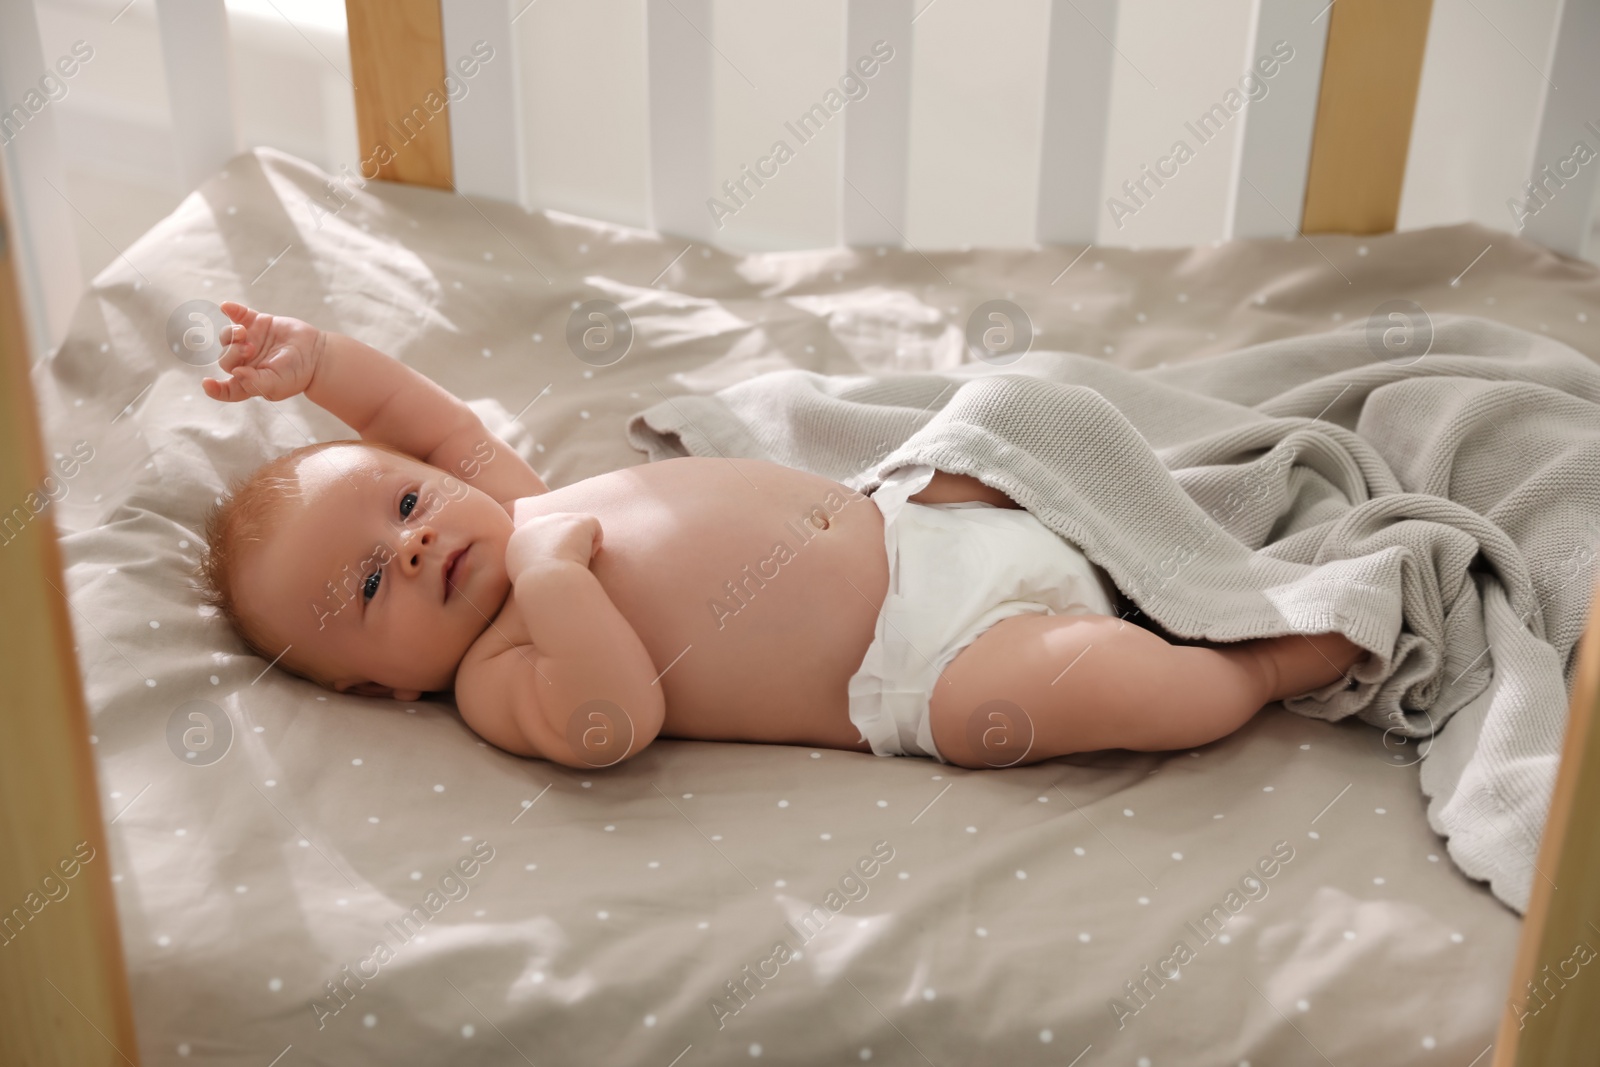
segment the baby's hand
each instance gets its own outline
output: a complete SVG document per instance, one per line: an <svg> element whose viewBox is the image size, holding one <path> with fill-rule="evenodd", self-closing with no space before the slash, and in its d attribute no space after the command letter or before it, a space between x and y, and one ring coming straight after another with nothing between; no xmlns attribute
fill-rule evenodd
<svg viewBox="0 0 1600 1067"><path fill-rule="evenodd" d="M224 379L204 378L201 386L210 398L226 402L236 402L257 395L271 401L284 400L304 392L310 385L323 349L324 334L316 327L297 319L260 313L234 302L224 302L220 308L236 325L225 328L218 339L225 345L218 367L232 376Z"/></svg>
<svg viewBox="0 0 1600 1067"><path fill-rule="evenodd" d="M554 561L572 562L586 569L603 542L603 532L598 518L590 514L557 512L532 518L515 529L508 543L506 557L506 572L513 581L531 567Z"/></svg>

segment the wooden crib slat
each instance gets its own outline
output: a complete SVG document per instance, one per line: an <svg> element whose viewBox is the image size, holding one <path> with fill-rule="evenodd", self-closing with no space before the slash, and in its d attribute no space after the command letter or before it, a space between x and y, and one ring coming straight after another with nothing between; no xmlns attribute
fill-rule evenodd
<svg viewBox="0 0 1600 1067"><path fill-rule="evenodd" d="M1267 94L1246 104L1223 231L1231 238L1283 237L1296 234L1303 212L1331 12L1326 0L1258 0L1247 58ZM1280 62L1280 41L1293 50L1288 62ZM1261 63L1273 76L1265 78Z"/></svg>
<svg viewBox="0 0 1600 1067"><path fill-rule="evenodd" d="M889 63L876 65L867 97L850 103L845 110L840 203L840 240L847 245L886 245L900 248L905 242L913 45L913 0L847 0L844 62L849 67L865 57L872 62L874 44L881 40L894 51Z"/></svg>
<svg viewBox="0 0 1600 1067"><path fill-rule="evenodd" d="M185 187L193 189L235 155L237 148L233 79L228 20L224 0L157 0L156 4L178 167Z"/></svg>
<svg viewBox="0 0 1600 1067"><path fill-rule="evenodd" d="M1330 20L1301 225L1303 232L1378 233L1392 231L1396 223L1432 0L1338 0L1324 17Z"/></svg>
<svg viewBox="0 0 1600 1067"><path fill-rule="evenodd" d="M1600 55L1600 4L1570 0L1560 7L1541 103L1529 176L1530 182L1514 200L1521 210L1512 212L1524 218L1521 235L1569 256L1582 257L1590 239L1600 164L1573 151L1580 140L1594 153L1600 146Z"/></svg>
<svg viewBox="0 0 1600 1067"><path fill-rule="evenodd" d="M5 237L16 262L16 277L28 315L23 320L34 359L40 358L65 336L69 319L83 287L74 226L74 215L60 158L56 121L58 107L40 106L34 111L25 105L31 92L36 103L40 99L38 80L47 71L62 76L57 60L76 64L76 56L44 58L34 4L0 2L0 108L0 160L9 182L12 227Z"/></svg>
<svg viewBox="0 0 1600 1067"><path fill-rule="evenodd" d="M1035 239L1041 244L1091 244L1097 236L1109 114L1118 0L1052 0L1049 18Z"/></svg>
<svg viewBox="0 0 1600 1067"><path fill-rule="evenodd" d="M1600 1016L1594 1011L1600 948L1600 821L1594 814L1600 811L1600 592L1597 588L1578 654L1579 658L1560 766L1536 863L1536 873L1491 1067L1543 1067L1548 1064L1592 1064L1600 1044Z"/></svg>
<svg viewBox="0 0 1600 1067"><path fill-rule="evenodd" d="M0 674L8 691L0 706L0 931L0 1063L52 1067L136 1067L139 1061L112 888L86 709L76 660L55 531L48 507L35 514L29 500L46 474L23 331L16 259L0 240L0 586L5 592L0 624ZM0 189L0 233L6 233L5 197Z"/></svg>
<svg viewBox="0 0 1600 1067"><path fill-rule="evenodd" d="M713 58L711 0L646 0L646 31L648 75L650 210L652 227L659 231L708 242L715 227L706 201L713 196L712 181Z"/></svg>
<svg viewBox="0 0 1600 1067"><path fill-rule="evenodd" d="M457 191L521 204L524 198L521 93L513 28L513 5L524 11L529 0L442 0L443 43L448 81L453 176Z"/></svg>
<svg viewBox="0 0 1600 1067"><path fill-rule="evenodd" d="M440 0L345 0L362 176L450 189L453 182L449 106L445 74Z"/></svg>

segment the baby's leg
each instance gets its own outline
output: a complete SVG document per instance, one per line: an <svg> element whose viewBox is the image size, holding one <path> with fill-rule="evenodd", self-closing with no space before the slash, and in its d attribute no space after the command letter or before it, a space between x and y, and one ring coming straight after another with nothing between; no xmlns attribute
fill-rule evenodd
<svg viewBox="0 0 1600 1067"><path fill-rule="evenodd" d="M1148 751L1178 749L1204 744L1234 732L1269 702L1326 685L1339 677L1365 653L1338 635L1293 636L1210 647L1173 645L1149 630L1108 615L1021 615L1002 620L961 652L946 667L930 698L930 725L940 753L952 763L972 768L1010 766L1077 752L1114 748Z"/></svg>

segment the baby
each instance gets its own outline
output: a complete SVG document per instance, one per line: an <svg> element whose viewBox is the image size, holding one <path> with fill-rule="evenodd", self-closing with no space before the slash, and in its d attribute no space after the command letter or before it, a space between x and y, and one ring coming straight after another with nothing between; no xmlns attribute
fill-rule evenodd
<svg viewBox="0 0 1600 1067"><path fill-rule="evenodd" d="M778 743L927 756L966 767L1001 767L1097 749L1169 750L1204 744L1238 729L1265 704L1333 684L1365 654L1340 634L1296 635L1217 646L1179 644L1116 615L1122 600L1103 572L1003 493L970 477L918 466L894 471L870 498L827 478L755 459L681 458L617 470L553 490L461 401L410 368L353 339L227 302L220 377L203 382L216 401L283 400L301 393L357 431L363 440L308 445L262 466L211 514L202 571L209 597L260 656L332 690L407 701L451 689L465 723L502 750L581 768L614 765L659 737Z"/></svg>

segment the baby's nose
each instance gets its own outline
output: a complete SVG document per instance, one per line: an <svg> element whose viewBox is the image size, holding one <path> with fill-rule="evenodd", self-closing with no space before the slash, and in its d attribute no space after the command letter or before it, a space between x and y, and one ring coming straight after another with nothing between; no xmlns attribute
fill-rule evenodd
<svg viewBox="0 0 1600 1067"><path fill-rule="evenodd" d="M423 554L437 541L437 534L427 525L407 532L400 555L401 568L409 575L414 575L422 569Z"/></svg>

